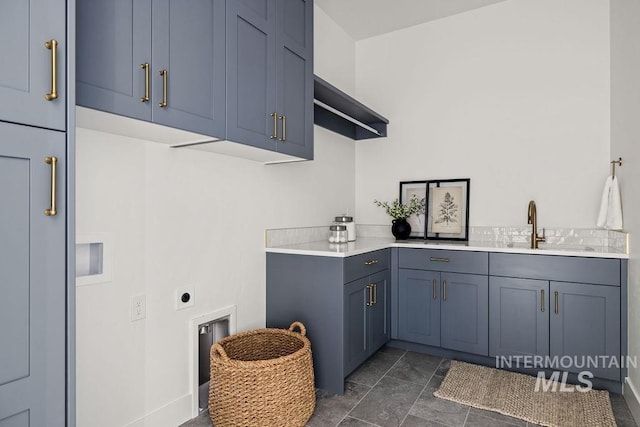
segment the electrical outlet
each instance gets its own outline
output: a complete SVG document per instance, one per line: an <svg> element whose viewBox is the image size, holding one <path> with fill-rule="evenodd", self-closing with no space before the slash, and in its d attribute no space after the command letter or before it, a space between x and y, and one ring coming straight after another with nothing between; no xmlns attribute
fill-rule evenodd
<svg viewBox="0 0 640 427"><path fill-rule="evenodd" d="M194 306L195 302L195 294L193 286L187 286L176 289L175 294L175 309L180 310Z"/></svg>
<svg viewBox="0 0 640 427"><path fill-rule="evenodd" d="M130 320L135 321L143 319L146 317L146 296L143 294L139 295L135 295L130 297Z"/></svg>

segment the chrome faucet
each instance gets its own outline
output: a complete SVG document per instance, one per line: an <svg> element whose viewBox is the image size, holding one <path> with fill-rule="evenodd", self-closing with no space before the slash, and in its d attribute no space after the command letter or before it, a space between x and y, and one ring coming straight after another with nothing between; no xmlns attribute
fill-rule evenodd
<svg viewBox="0 0 640 427"><path fill-rule="evenodd" d="M538 249L538 243L546 241L545 233L545 229L543 227L543 232L541 237L538 236L537 231L537 211L535 201L531 200L528 206L528 224L532 224L531 241L531 249Z"/></svg>

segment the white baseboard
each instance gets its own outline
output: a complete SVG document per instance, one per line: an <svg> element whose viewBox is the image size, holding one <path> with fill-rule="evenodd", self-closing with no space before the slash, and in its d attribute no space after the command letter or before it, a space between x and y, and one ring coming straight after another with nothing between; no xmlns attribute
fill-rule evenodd
<svg viewBox="0 0 640 427"><path fill-rule="evenodd" d="M126 427L176 427L191 419L192 394L187 394L166 405L127 425Z"/></svg>
<svg viewBox="0 0 640 427"><path fill-rule="evenodd" d="M625 386L623 395L632 414L636 422L636 423L640 423L640 396L638 393L636 388L627 376L626 381L627 388Z"/></svg>

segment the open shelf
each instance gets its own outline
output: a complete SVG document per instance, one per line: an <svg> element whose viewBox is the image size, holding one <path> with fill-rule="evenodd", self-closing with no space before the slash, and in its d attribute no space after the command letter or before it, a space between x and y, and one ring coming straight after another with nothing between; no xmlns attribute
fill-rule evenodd
<svg viewBox="0 0 640 427"><path fill-rule="evenodd" d="M349 138L357 140L383 137L387 137L387 126L390 121L319 77L314 75L314 124L318 125Z"/></svg>

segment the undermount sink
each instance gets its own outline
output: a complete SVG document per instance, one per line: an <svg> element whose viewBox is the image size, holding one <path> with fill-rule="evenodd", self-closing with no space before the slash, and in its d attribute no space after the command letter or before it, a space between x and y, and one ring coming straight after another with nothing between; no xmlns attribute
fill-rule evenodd
<svg viewBox="0 0 640 427"><path fill-rule="evenodd" d="M581 251L594 252L595 250L593 247L581 245L571 245L551 244L543 243L539 245L538 250L545 251L543 250L558 251ZM507 244L507 248L531 249L530 244L528 243L516 243L512 242Z"/></svg>

